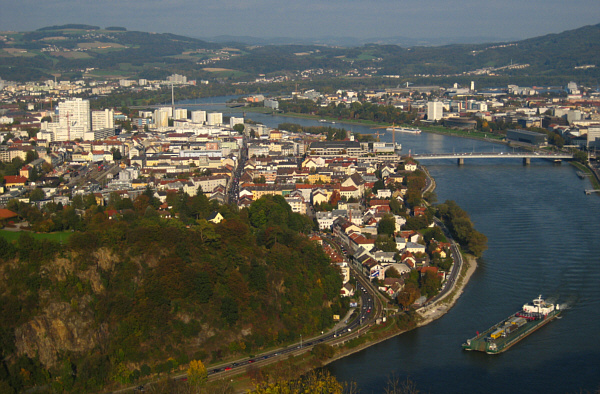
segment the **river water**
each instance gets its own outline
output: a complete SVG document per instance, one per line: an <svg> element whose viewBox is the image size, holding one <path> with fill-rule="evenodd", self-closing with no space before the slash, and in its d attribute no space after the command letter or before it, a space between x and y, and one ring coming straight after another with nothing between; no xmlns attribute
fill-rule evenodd
<svg viewBox="0 0 600 394"><path fill-rule="evenodd" d="M573 393L600 390L600 255L600 197L584 195L584 189L589 187L589 181L578 179L575 168L566 163L559 165L533 158L530 166L523 166L521 160L477 159L458 167L453 159L424 162L437 184L438 201L454 200L469 214L477 229L488 237L488 249L460 299L446 315L431 324L391 339L333 363L327 367L339 380L357 383L362 393L382 393L391 377L413 381L420 392L441 393L495 393L514 392ZM552 322L500 355L463 351L460 346L464 341L506 317L539 295L569 305L561 319ZM448 153L510 151L506 146L486 142L425 133L419 135L397 134L396 141L402 144L402 153ZM315 121L249 113L247 117L273 127L286 121L306 125L324 125ZM373 133L368 127L335 124L355 132ZM391 142L392 136L387 132L381 140Z"/></svg>

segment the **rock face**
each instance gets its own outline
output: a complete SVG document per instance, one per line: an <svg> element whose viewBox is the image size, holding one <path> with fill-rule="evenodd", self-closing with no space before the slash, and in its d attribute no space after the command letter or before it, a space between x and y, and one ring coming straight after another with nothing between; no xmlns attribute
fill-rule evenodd
<svg viewBox="0 0 600 394"><path fill-rule="evenodd" d="M21 355L25 354L32 358L36 356L47 367L55 366L60 352L68 351L81 352L89 351L97 345L102 334L102 330L95 329L95 324L92 313L88 311L79 312L72 309L70 304L63 302L56 302L48 305L43 312L15 330L17 353Z"/></svg>

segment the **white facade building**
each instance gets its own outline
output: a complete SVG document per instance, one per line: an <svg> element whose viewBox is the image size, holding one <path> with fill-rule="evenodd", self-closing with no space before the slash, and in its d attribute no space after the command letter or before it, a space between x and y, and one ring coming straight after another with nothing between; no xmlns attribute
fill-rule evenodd
<svg viewBox="0 0 600 394"><path fill-rule="evenodd" d="M441 102L435 101L437 102L428 102L427 105L427 119L431 121L434 121L442 119L443 115L443 103Z"/></svg>
<svg viewBox="0 0 600 394"><path fill-rule="evenodd" d="M106 109L102 111L92 111L92 130L94 131L102 129L110 128L114 128L114 110L110 109Z"/></svg>
<svg viewBox="0 0 600 394"><path fill-rule="evenodd" d="M208 113L207 116L207 124L210 125L220 125L224 122L223 121L222 113L219 113L216 112L212 113Z"/></svg>
<svg viewBox="0 0 600 394"><path fill-rule="evenodd" d="M169 116L168 112L163 110L164 109L159 109L154 111L153 118L153 124L157 127L166 127L168 126L168 122Z"/></svg>
<svg viewBox="0 0 600 394"><path fill-rule="evenodd" d="M205 123L207 119L206 112L207 111L198 110L196 111L192 111L191 113L191 117L192 123L197 123L201 124Z"/></svg>
<svg viewBox="0 0 600 394"><path fill-rule="evenodd" d="M181 120L186 119L187 119L187 109L183 109L179 108L177 109L175 109L173 115L173 119Z"/></svg>
<svg viewBox="0 0 600 394"><path fill-rule="evenodd" d="M232 128L237 124L244 124L244 118L232 117L230 119L230 127L232 127Z"/></svg>
<svg viewBox="0 0 600 394"><path fill-rule="evenodd" d="M59 126L63 129L69 129L71 133L71 137L74 139L76 134L86 132L91 130L91 121L89 100L83 100L79 97L74 99L65 101L58 104Z"/></svg>

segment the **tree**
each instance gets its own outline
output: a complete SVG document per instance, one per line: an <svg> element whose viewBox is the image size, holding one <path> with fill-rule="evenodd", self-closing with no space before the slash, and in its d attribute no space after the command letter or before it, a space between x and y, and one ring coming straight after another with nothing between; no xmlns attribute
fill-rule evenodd
<svg viewBox="0 0 600 394"><path fill-rule="evenodd" d="M434 273L430 271L427 271L424 276L421 277L421 293L427 296L427 298L432 297L439 292L440 287L441 283L441 279Z"/></svg>
<svg viewBox="0 0 600 394"><path fill-rule="evenodd" d="M401 275L396 268L392 267L390 268L388 268L385 273L386 278L401 278Z"/></svg>
<svg viewBox="0 0 600 394"><path fill-rule="evenodd" d="M122 156L120 150L114 147L111 150L113 156L113 160L116 161L121 160L122 158Z"/></svg>
<svg viewBox="0 0 600 394"><path fill-rule="evenodd" d="M397 297L397 301L399 305L403 306L404 309L408 309L420 296L420 292L417 286L411 282L408 282L402 291L398 293Z"/></svg>
<svg viewBox="0 0 600 394"><path fill-rule="evenodd" d="M395 226L396 224L395 219L393 215L387 214L379 221L378 226L378 234L387 234L391 236L393 236L395 231Z"/></svg>
<svg viewBox="0 0 600 394"><path fill-rule="evenodd" d="M285 380L280 378L276 383L262 383L256 384L251 393L262 394L273 394L296 393L317 393L340 394L345 392L349 392L349 387L341 383L327 371L320 371L318 372L312 371L300 379L294 380Z"/></svg>
<svg viewBox="0 0 600 394"><path fill-rule="evenodd" d="M381 180L379 180L375 182L373 188L372 187L372 192L375 194L377 194L378 190L382 190L385 189L385 185L383 181Z"/></svg>
<svg viewBox="0 0 600 394"><path fill-rule="evenodd" d="M578 150L576 150L573 154L574 159L578 162L584 164L586 164L588 159L586 153L582 151Z"/></svg>
<svg viewBox="0 0 600 394"><path fill-rule="evenodd" d="M266 183L266 179L264 175L261 175L261 176L254 178L253 181L256 184L264 184Z"/></svg>
<svg viewBox="0 0 600 394"><path fill-rule="evenodd" d="M483 234L476 230L472 230L468 236L467 246L469 250L477 257L481 257L483 253L487 248L487 237Z"/></svg>
<svg viewBox="0 0 600 394"><path fill-rule="evenodd" d="M314 346L311 352L314 357L318 360L325 360L330 358L334 356L335 352L335 350L333 346L327 344L321 343Z"/></svg>
<svg viewBox="0 0 600 394"><path fill-rule="evenodd" d="M402 204L396 198L392 198L389 203L390 209L392 213L396 215L400 215L403 211Z"/></svg>
<svg viewBox="0 0 600 394"><path fill-rule="evenodd" d="M238 123L233 126L233 130L241 134L244 132L244 124Z"/></svg>
<svg viewBox="0 0 600 394"><path fill-rule="evenodd" d="M239 310L237 302L232 298L228 296L223 298L221 306L221 315L230 326L236 323L239 317Z"/></svg>
<svg viewBox="0 0 600 394"><path fill-rule="evenodd" d="M41 188L36 188L30 192L30 201L39 201L44 199L45 198L45 194Z"/></svg>
<svg viewBox="0 0 600 394"><path fill-rule="evenodd" d="M28 150L26 154L26 158L25 162L26 164L31 162L39 158L39 157L38 153L34 150Z"/></svg>
<svg viewBox="0 0 600 394"><path fill-rule="evenodd" d="M386 234L380 234L377 238L375 242L375 246L380 250L386 252L396 252L397 250L397 245L395 240L393 236Z"/></svg>
<svg viewBox="0 0 600 394"><path fill-rule="evenodd" d="M189 365L187 372L188 377L188 381L192 386L196 387L200 387L206 384L207 380L207 372L206 368L203 363L199 360L192 360Z"/></svg>

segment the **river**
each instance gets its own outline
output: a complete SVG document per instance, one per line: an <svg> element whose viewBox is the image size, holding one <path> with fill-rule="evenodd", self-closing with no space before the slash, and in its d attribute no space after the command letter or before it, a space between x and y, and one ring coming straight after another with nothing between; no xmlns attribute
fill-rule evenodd
<svg viewBox="0 0 600 394"><path fill-rule="evenodd" d="M574 168L566 163L559 165L533 158L530 166L523 166L521 160L477 159L458 167L453 160L424 162L437 183L436 193L439 201L454 200L469 214L477 229L488 237L488 249L458 303L442 318L426 326L391 339L333 363L326 367L341 381L356 382L362 393L382 393L391 377L413 381L419 391L434 393L494 393L515 392L572 393L598 390L600 386L600 256L600 197L584 195L584 189L589 187L589 181L579 179ZM464 341L506 317L540 294L569 306L560 319L552 322L499 356L461 350ZM396 141L402 144L403 153L431 153L508 151L507 146L455 137L423 133L419 135L397 134ZM273 127L284 122L321 126L317 121L249 113L247 117ZM370 133L374 131L362 126L335 124L355 132ZM391 134L386 133L381 140L391 141Z"/></svg>

